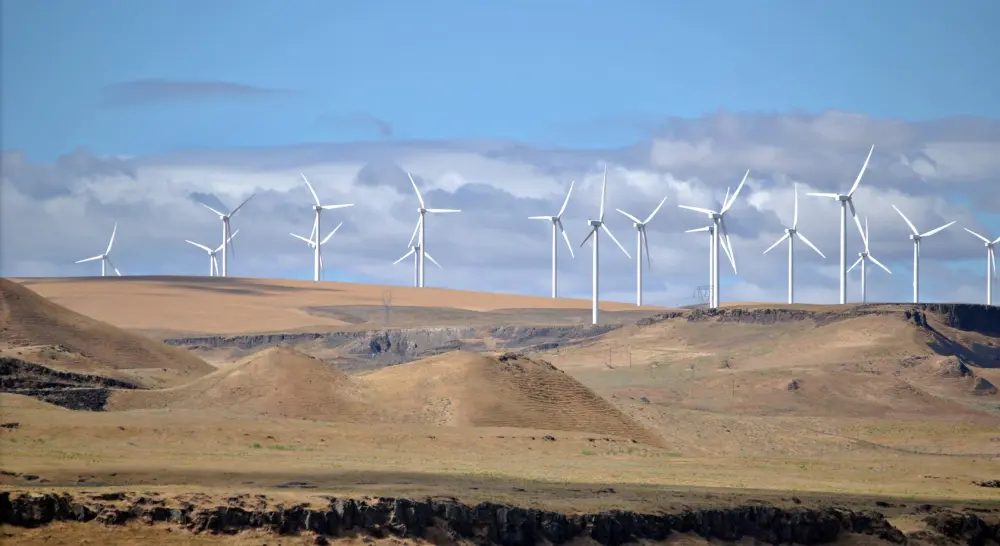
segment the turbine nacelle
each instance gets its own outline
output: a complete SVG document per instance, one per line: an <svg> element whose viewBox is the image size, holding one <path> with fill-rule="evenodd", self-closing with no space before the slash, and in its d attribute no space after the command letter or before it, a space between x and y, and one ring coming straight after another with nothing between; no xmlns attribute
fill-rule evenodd
<svg viewBox="0 0 1000 546"><path fill-rule="evenodd" d="M599 220L594 220L590 219L592 220L588 220L588 224L592 227L596 229L603 225L603 222Z"/></svg>

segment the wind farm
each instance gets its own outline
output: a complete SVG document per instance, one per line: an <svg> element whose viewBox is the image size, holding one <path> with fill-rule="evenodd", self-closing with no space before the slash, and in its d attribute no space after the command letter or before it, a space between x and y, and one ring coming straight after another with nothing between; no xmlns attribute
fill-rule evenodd
<svg viewBox="0 0 1000 546"><path fill-rule="evenodd" d="M1000 135L994 74L982 67L996 18L983 3L857 10L837 2L783 9L759 2L751 15L729 4L604 6L442 2L374 7L336 2L189 10L159 2L134 9L95 0L83 7L3 2L0 180L0 543L60 545L613 546L987 546L1000 544L1000 313L994 297L1000 229Z"/></svg>

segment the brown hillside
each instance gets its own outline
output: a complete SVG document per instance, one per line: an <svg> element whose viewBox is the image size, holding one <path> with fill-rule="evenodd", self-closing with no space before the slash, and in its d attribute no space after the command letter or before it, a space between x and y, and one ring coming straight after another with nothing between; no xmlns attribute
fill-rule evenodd
<svg viewBox="0 0 1000 546"><path fill-rule="evenodd" d="M119 391L114 393L108 403L108 410L147 409L222 409L228 412L330 421L355 421L365 416L364 405L358 401L357 393L349 378L330 364L288 348L272 347L254 354L236 363L202 377L186 385L155 391Z"/></svg>
<svg viewBox="0 0 1000 546"><path fill-rule="evenodd" d="M520 357L497 357L462 351L458 351L372 372L357 378L372 400L377 400L382 410L390 410L397 420L454 426L501 427L588 432L631 438L656 445L658 440L608 402L574 379L546 362Z"/></svg>
<svg viewBox="0 0 1000 546"><path fill-rule="evenodd" d="M24 286L6 279L0 279L0 349L6 353L21 351L20 358L32 360L47 366L91 373L102 370L113 370L119 372L109 374L121 376L123 371L137 382L148 384L175 384L210 372L214 368L188 352L138 335L132 334L106 323L85 316L47 300Z"/></svg>

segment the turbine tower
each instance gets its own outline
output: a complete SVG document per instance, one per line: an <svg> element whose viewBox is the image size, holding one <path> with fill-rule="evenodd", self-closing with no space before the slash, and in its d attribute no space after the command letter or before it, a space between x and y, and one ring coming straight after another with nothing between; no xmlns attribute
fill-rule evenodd
<svg viewBox="0 0 1000 546"><path fill-rule="evenodd" d="M822 257L825 258L822 252L801 233L797 230L798 212L797 183L794 186L794 202L793 223L792 227L785 230L785 234L767 249L763 254L765 254L785 240L788 239L788 304L794 304L794 241L797 236L799 238Z"/></svg>
<svg viewBox="0 0 1000 546"><path fill-rule="evenodd" d="M919 303L919 260L921 240L941 231L955 223L955 221L946 224L922 234L921 235L912 222L894 205L892 205L895 210L903 219L911 230L910 239L914 242L913 261L913 303Z"/></svg>
<svg viewBox="0 0 1000 546"><path fill-rule="evenodd" d="M712 288L711 307L717 308L720 302L719 291L719 279L718 252L720 235L724 237L726 242L723 247L733 267L734 274L737 274L735 260L732 246L724 220L724 216L731 208L745 183L750 171L748 169L735 192L730 196L728 191L722 207L718 212L709 209L684 205L677 205L681 208L703 213L710 218L715 229L710 232L713 238L712 251L715 255L712 267Z"/></svg>
<svg viewBox="0 0 1000 546"><path fill-rule="evenodd" d="M1000 241L1000 237L992 241L981 235L966 228L962 228L983 241L987 249L987 286L986 305L993 305L992 300L992 283L993 279L996 275L997 270L996 263L996 244Z"/></svg>
<svg viewBox="0 0 1000 546"><path fill-rule="evenodd" d="M121 274L111 261L109 255L113 245L117 228L117 221L114 225L109 243L105 252L96 256L80 260L75 262L76 264L98 260L101 260L101 275L102 277L106 276L106 269L107 265L111 266L117 276L121 276Z"/></svg>
<svg viewBox="0 0 1000 546"><path fill-rule="evenodd" d="M648 264L651 268L651 259L649 251L646 226L660 210L667 198L665 196L658 205L643 222L634 216L620 209L616 209L617 211L633 221L633 225L637 231L637 265L636 270L637 288L636 305L641 307L642 303L642 290L643 286L642 275L642 265L643 249L645 246L645 253Z"/></svg>
<svg viewBox="0 0 1000 546"><path fill-rule="evenodd" d="M849 207L853 218L864 240L867 241L859 219L856 214L856 209L853 202L853 195L857 188L867 167L874 148L873 144L862 168L848 194L826 193L810 193L807 195L831 198L840 202L841 207L840 230L840 282L839 301L842 305L846 303L846 284L847 280L846 257L846 224L847 208Z"/></svg>
<svg viewBox="0 0 1000 546"><path fill-rule="evenodd" d="M599 229L603 229L608 236L613 240L626 256L630 258L629 254L621 244L614 236L604 223L607 174L607 166L605 165L601 196L599 215L599 220L590 219L588 222L590 230L580 246L582 246L593 236L592 281L592 324L598 325L599 316Z"/></svg>
<svg viewBox="0 0 1000 546"><path fill-rule="evenodd" d="M326 244L342 225L344 222L340 222L317 246L315 240L317 231L314 224L314 229L309 239L293 233L289 233L290 235L307 243L309 247L314 249L314 255L317 248ZM319 270L317 273L314 266L314 281L318 281L321 280L324 269L324 265L321 253L319 256Z"/></svg>
<svg viewBox="0 0 1000 546"><path fill-rule="evenodd" d="M552 265L552 298L557 298L557 230L562 233L572 258L576 258L572 246L561 221L561 216L565 211L573 189L574 183L572 181L563 204L556 216L537 216L529 217L529 219L542 220L550 221L552 233L551 248L552 253L551 257Z"/></svg>
<svg viewBox="0 0 1000 546"><path fill-rule="evenodd" d="M419 266L420 246L416 244L413 244L414 237L411 236L410 247L408 252L394 262L393 265L395 265L412 255L414 256L414 287L418 287L419 277ZM429 254L426 254L426 258L443 270L442 266ZM418 225L420 221L418 220Z"/></svg>
<svg viewBox="0 0 1000 546"><path fill-rule="evenodd" d="M207 252L210 258L210 271L209 276L216 276L219 271L219 267L217 257L218 252L222 250L223 246L221 245L214 250L204 245L188 240L184 241L188 243L204 250ZM239 230L237 229L230 238L230 240L238 234Z"/></svg>
<svg viewBox="0 0 1000 546"><path fill-rule="evenodd" d="M864 251L860 252L858 260L846 271L853 270L857 265L861 264L861 299L862 303L867 303L867 290L866 285L867 277L866 262L870 261L884 270L891 275L891 271L877 260L870 252L868 232L868 223L866 217L864 229L862 236L864 243Z"/></svg>
<svg viewBox="0 0 1000 546"><path fill-rule="evenodd" d="M709 234L709 299L709 308L714 308L714 280L715 262L718 256L718 253L715 245L717 240L714 235L715 229L715 225L711 225L698 228L690 229L685 231L686 233L705 232ZM730 252L726 244L725 239L717 239L722 245L727 257L731 256ZM730 257L730 259L735 271L735 265Z"/></svg>
<svg viewBox="0 0 1000 546"><path fill-rule="evenodd" d="M419 265L418 278L418 287L425 287L424 262L424 257L427 255L426 250L425 227L425 215L427 212L434 213L445 213L462 212L457 209L432 209L426 208L424 200L412 176L407 172L408 179L409 178L418 198L420 206L418 209L419 219L414 234L415 237L419 232L419 236L417 245L420 251L416 253ZM414 236L411 236L411 248L413 241Z"/></svg>
<svg viewBox="0 0 1000 546"><path fill-rule="evenodd" d="M237 213L255 194L251 194L248 198L235 208L228 213L223 213L203 203L199 203L209 210L217 214L222 222L223 237L222 250L222 265L221 276L228 277L228 265L227 256L231 249L234 255L235 253L234 247L229 244L233 236L230 230L230 218Z"/></svg>
<svg viewBox="0 0 1000 546"><path fill-rule="evenodd" d="M321 215L322 211L344 208L353 206L353 204L322 205L319 198L313 187L304 174L300 173L300 175L307 186L314 200L312 207L314 211L314 221L312 231L308 240L314 251L314 281L318 282L320 280L322 265L322 259L321 252L322 242L318 245L314 244L313 240L318 239L321 232ZM300 238L302 237L292 234Z"/></svg>

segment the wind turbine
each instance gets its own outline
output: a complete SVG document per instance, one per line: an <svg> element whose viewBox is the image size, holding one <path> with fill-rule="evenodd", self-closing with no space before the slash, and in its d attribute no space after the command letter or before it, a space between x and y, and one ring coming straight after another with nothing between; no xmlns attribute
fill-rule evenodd
<svg viewBox="0 0 1000 546"><path fill-rule="evenodd" d="M223 249L223 245L221 245L214 250L206 246L190 240L184 240L188 243L204 250L207 252L210 258L210 272L209 276L216 276L219 271L219 267L217 257L218 252ZM230 240L238 234L239 230L238 229L231 235Z"/></svg>
<svg viewBox="0 0 1000 546"><path fill-rule="evenodd" d="M621 244L614 236L604 223L607 174L607 166L605 165L600 204L599 219L597 220L590 219L588 222L591 229L586 237L581 244L581 247L593 236L592 287L592 324L597 325L599 312L598 304L599 296L599 229L603 229L608 236L613 240L626 256L630 258L629 254Z"/></svg>
<svg viewBox="0 0 1000 546"><path fill-rule="evenodd" d="M319 281L322 267L321 247L322 243L316 245L310 241L318 238L321 231L321 214L323 210L329 210L349 207L354 205L352 204L322 205L319 198L313 187L304 174L300 173L300 175L306 184L315 201L312 207L315 213L313 229L308 240L314 251L314 281Z"/></svg>
<svg viewBox="0 0 1000 546"><path fill-rule="evenodd" d="M861 264L861 295L862 303L867 303L866 283L867 277L866 262L870 261L884 270L891 275L891 271L878 261L871 253L869 247L868 225L867 218L865 218L865 224L862 236L864 243L864 251L860 253L858 259L847 271L853 270L857 265Z"/></svg>
<svg viewBox="0 0 1000 546"><path fill-rule="evenodd" d="M682 208L706 214L712 221L714 229L710 232L713 238L712 249L714 257L712 264L711 281L712 299L711 307L715 308L719 306L719 277L718 252L720 235L725 238L725 243L722 247L730 261L735 275L737 271L731 242L724 220L724 216L731 208L745 183L750 171L748 168L735 192L730 196L728 191L721 210L717 212L709 209L684 205L677 205Z"/></svg>
<svg viewBox="0 0 1000 546"><path fill-rule="evenodd" d="M309 246L315 250L319 246L325 245L336 232L342 226L343 222L340 222L317 246L314 238L316 236L315 224L313 234L312 232L309 239L296 234L289 233L294 237L306 242ZM319 260L319 269L318 276L313 277L315 282L321 279L324 268L322 256L320 253ZM314 275L318 272L314 271Z"/></svg>
<svg viewBox="0 0 1000 546"><path fill-rule="evenodd" d="M651 261L646 230L646 226L660 210L667 198L665 196L658 205L644 221L640 221L634 216L620 209L615 209L628 218L633 221L633 225L637 231L637 269L636 273L637 277L637 306L642 306L642 267L643 247L645 247L645 254L647 258L647 263L651 268Z"/></svg>
<svg viewBox="0 0 1000 546"><path fill-rule="evenodd" d="M859 231L867 245L867 240L858 218L856 212L852 197L858 186L866 169L875 146L873 144L862 168L848 194L826 193L808 193L808 195L814 196L831 198L839 201L841 206L840 231L840 282L839 301L842 305L846 303L846 284L847 280L846 257L846 222L847 208L849 207L853 218L858 227Z"/></svg>
<svg viewBox="0 0 1000 546"><path fill-rule="evenodd" d="M1000 241L1000 237L992 241L981 235L966 228L962 228L983 241L987 249L987 288L986 305L993 305L992 300L992 281L997 272L996 261L996 244Z"/></svg>
<svg viewBox="0 0 1000 546"><path fill-rule="evenodd" d="M710 282L709 287L710 291L709 298L710 296L709 308L714 307L714 295L713 276L715 269L715 261L717 258L717 252L715 246L715 239L714 235L715 225L710 225L699 228L690 229L685 231L686 233L705 232L709 233L709 270ZM726 245L725 239L718 239L728 256L729 251Z"/></svg>
<svg viewBox="0 0 1000 546"><path fill-rule="evenodd" d="M412 176L408 172L407 174L416 193L420 206L418 209L419 219L414 234L411 238L410 246L412 247L414 236L415 238L419 232L419 236L417 245L420 251L417 254L419 266L418 277L418 287L424 287L424 258L427 254L426 251L425 228L425 215L427 212L434 213L445 213L462 212L457 209L426 209L424 200Z"/></svg>
<svg viewBox="0 0 1000 546"><path fill-rule="evenodd" d="M118 269L114 266L109 257L110 252L112 248L117 228L117 222L115 222L109 243L105 252L102 254L74 262L77 264L97 260L101 260L101 275L102 277L106 276L106 266L110 264L112 268L117 275L118 276L122 276Z"/></svg>
<svg viewBox="0 0 1000 546"><path fill-rule="evenodd" d="M799 238L822 257L826 256L814 245L803 234L797 230L798 214L798 210L797 183L794 186L794 204L793 223L792 227L785 230L785 234L767 249L763 254L765 254L785 240L788 239L788 304L794 303L794 241L796 236Z"/></svg>
<svg viewBox="0 0 1000 546"><path fill-rule="evenodd" d="M552 264L552 298L557 298L557 229L562 233L571 254L571 257L576 258L572 246L561 221L561 217L567 207L575 182L571 182L570 187L563 204L556 216L537 216L529 217L529 219L544 220L550 221L552 225L552 239L551 243L552 249L552 254L551 258Z"/></svg>
<svg viewBox="0 0 1000 546"><path fill-rule="evenodd" d="M419 244L413 244L413 237L411 237L410 248L408 252L394 262L393 265L397 264L411 255L414 255L414 286L417 288L419 279L419 256L420 248ZM426 254L426 258L439 267L443 269L441 265L429 254ZM418 220L419 225L420 220Z"/></svg>
<svg viewBox="0 0 1000 546"><path fill-rule="evenodd" d="M223 237L222 250L222 265L221 276L228 277L228 265L227 256L230 250L235 254L234 247L230 247L229 243L233 236L230 230L230 218L237 213L255 194L251 194L248 198L235 208L228 213L223 213L203 203L199 203L209 210L217 214L222 222Z"/></svg>
<svg viewBox="0 0 1000 546"><path fill-rule="evenodd" d="M920 243L922 239L941 231L955 223L955 220L949 223L922 234L921 235L912 222L894 205L892 205L895 210L904 220L912 232L909 237L914 242L913 263L913 303L919 303L919 265Z"/></svg>

